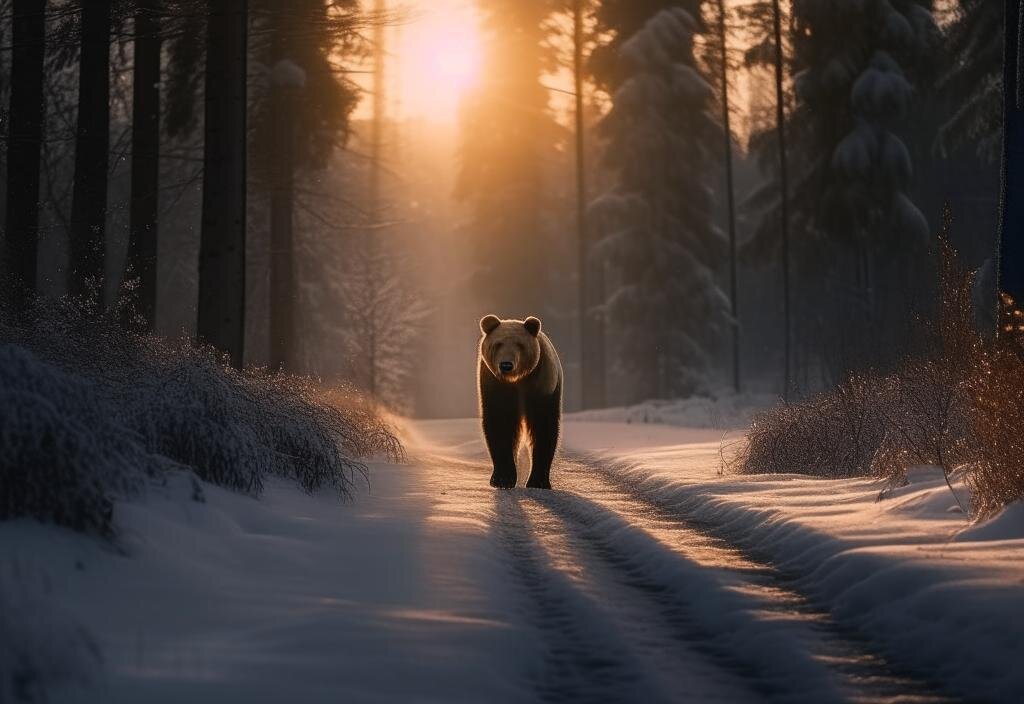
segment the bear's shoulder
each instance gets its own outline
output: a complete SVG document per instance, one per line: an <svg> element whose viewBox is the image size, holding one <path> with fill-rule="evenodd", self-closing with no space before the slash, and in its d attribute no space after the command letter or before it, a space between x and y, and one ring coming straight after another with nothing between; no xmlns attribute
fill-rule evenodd
<svg viewBox="0 0 1024 704"><path fill-rule="evenodd" d="M535 372L536 376L535 382L539 390L545 393L552 393L562 385L563 371L557 351L553 343L546 333L542 331L538 335L540 346L540 362Z"/></svg>

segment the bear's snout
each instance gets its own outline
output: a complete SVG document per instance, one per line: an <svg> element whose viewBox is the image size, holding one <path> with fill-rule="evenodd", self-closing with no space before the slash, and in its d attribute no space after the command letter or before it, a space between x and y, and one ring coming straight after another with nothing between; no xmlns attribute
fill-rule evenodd
<svg viewBox="0 0 1024 704"><path fill-rule="evenodd" d="M509 373L513 370L514 366L513 362L509 361L503 361L498 364L500 372L505 374Z"/></svg>

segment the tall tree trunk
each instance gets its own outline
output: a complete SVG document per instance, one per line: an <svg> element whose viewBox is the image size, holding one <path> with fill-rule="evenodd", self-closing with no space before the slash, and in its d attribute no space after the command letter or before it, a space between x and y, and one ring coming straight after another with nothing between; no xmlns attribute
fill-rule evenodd
<svg viewBox="0 0 1024 704"><path fill-rule="evenodd" d="M1000 206L1000 231L997 274L997 288L1003 297L999 334L1021 338L1024 334L1006 313L1024 307L1024 101L1023 90L1024 55L1021 51L1020 38L1022 16L1021 0L1005 0L1005 39L1003 77L1004 101L1004 120L1002 170L1002 189Z"/></svg>
<svg viewBox="0 0 1024 704"><path fill-rule="evenodd" d="M574 49L573 62L575 101L575 126L577 225L579 288L580 361L581 405L583 409L603 407L606 403L606 379L603 319L590 311L593 303L600 300L600 273L595 270L603 267L603 263L590 262L590 241L586 215L585 130L583 64L583 48L584 0L574 0L573 6L574 28Z"/></svg>
<svg viewBox="0 0 1024 704"><path fill-rule="evenodd" d="M82 3L76 146L70 234L71 272L68 291L73 295L86 298L98 305L102 305L105 261L105 229L109 148L109 98L110 86L109 65L111 6L109 0L89 0Z"/></svg>
<svg viewBox="0 0 1024 704"><path fill-rule="evenodd" d="M386 62L385 32L382 20L387 9L387 0L375 0L374 11L377 18L373 33L374 53L373 98L373 113L371 131L371 156L369 192L371 227L364 233L367 257L370 267L376 267L378 260L378 244L376 240L382 223L383 199L381 191L382 165L384 148L383 140L386 106ZM380 283L374 275L366 278L372 292L372 310L367 312L370 331L368 343L369 369L368 392L371 397L376 397L380 384L379 373L378 332L381 325L380 314L377 304Z"/></svg>
<svg viewBox="0 0 1024 704"><path fill-rule="evenodd" d="M728 216L729 261L730 281L731 323L733 334L733 380L734 390L738 393L741 387L740 344L740 332L738 310L736 225L732 148L731 119L729 97L729 70L727 36L727 14L725 0L718 0L722 99L722 116L724 136L724 151Z"/></svg>
<svg viewBox="0 0 1024 704"><path fill-rule="evenodd" d="M130 229L126 276L137 279L136 300L136 312L141 319L141 327L146 331L152 331L155 320L158 237L160 94L161 48L159 14L161 10L160 0L139 0L135 16L131 184Z"/></svg>
<svg viewBox="0 0 1024 704"><path fill-rule="evenodd" d="M385 82L385 36L383 18L387 8L386 0L375 0L374 8L375 22L373 34L374 56L372 106L370 179L369 186L369 206L373 225L380 224L382 201L381 194L381 179L383 151L383 133L386 105Z"/></svg>
<svg viewBox="0 0 1024 704"><path fill-rule="evenodd" d="M299 30L292 15L284 13L277 18L272 41L272 59L275 63L272 71L270 119L274 121L271 162L270 231L269 367L275 371L289 368L295 363L294 352L296 342L295 303L294 243L293 238L296 120L298 92L302 86L294 66L287 64L291 59L290 45Z"/></svg>
<svg viewBox="0 0 1024 704"><path fill-rule="evenodd" d="M276 371L289 368L294 364L295 326L294 246L293 237L294 174L295 170L294 88L286 85L274 85L272 95L274 119L278 121L274 137L273 181L270 202L271 213L270 224L270 368Z"/></svg>
<svg viewBox="0 0 1024 704"><path fill-rule="evenodd" d="M202 224L199 261L198 338L229 355L232 366L241 368L244 361L246 204L247 45L248 17L246 0L209 0L205 84L204 166Z"/></svg>
<svg viewBox="0 0 1024 704"><path fill-rule="evenodd" d="M44 108L43 93L43 73L45 49L45 0L15 0L13 7L13 35L6 199L6 228L2 259L11 302L17 308L23 308L36 288L38 237L38 212L40 173L40 151Z"/></svg>
<svg viewBox="0 0 1024 704"><path fill-rule="evenodd" d="M779 162L780 216L781 261L783 292L783 318L784 356L783 398L788 401L792 383L791 341L792 337L791 327L789 229L788 202L788 176L785 125L784 58L784 49L781 27L781 12L779 0L773 0L773 17L775 50L775 75L777 106L776 114Z"/></svg>

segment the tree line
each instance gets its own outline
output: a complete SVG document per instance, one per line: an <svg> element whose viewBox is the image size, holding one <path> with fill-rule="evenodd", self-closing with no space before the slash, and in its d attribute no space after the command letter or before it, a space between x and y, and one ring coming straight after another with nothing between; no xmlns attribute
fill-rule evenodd
<svg viewBox="0 0 1024 704"><path fill-rule="evenodd" d="M707 392L722 384L787 391L830 383L856 367L885 365L906 347L911 317L934 300L928 250L945 201L953 203L960 252L983 284L993 279L999 164L1002 146L1004 12L1014 1L821 0L476 0L484 42L483 78L461 105L456 197L462 205L464 239L474 264L467 276L480 310L542 315L575 360L585 356L591 371L575 368L592 405ZM307 176L324 172L350 133L359 92L346 67L376 51L371 29L384 21L382 2L370 8L353 0L0 0L0 105L4 105L4 301L18 309L43 290L73 293L97 310L124 309L125 325L151 331L156 317L157 265L176 255L165 242L194 186L200 212L197 257L174 271L196 279L195 333L241 365L245 358L247 257L267 260L269 365L284 368L296 357L298 215L303 211L329 229L333 218L313 210ZM367 329L361 344L383 329L365 313L393 292L368 270L393 271L370 236L345 253L353 267L336 286L350 303L345 324ZM582 113L580 134L556 110L555 75L576 69L578 88L568 110ZM372 193L339 204L366 226L384 217ZM128 236L124 259L115 255L110 224L123 219ZM57 252L67 261L57 283L38 280ZM67 240L63 249L40 237L43 218ZM124 193L125 212L110 212L111 188ZM267 242L253 240L253 219L268 230ZM574 156L585 166L585 179L571 179ZM366 176L355 165L338 179ZM358 353L376 359L377 346Z"/></svg>
<svg viewBox="0 0 1024 704"><path fill-rule="evenodd" d="M271 235L271 327L274 337L270 365L278 369L286 363L293 334L295 287L291 251L296 172L324 167L334 148L343 143L359 90L347 76L342 61L359 58L367 52L363 30L377 19L352 0L283 2L272 0L7 0L0 4L0 27L8 55L0 90L6 93L6 201L2 255L5 304L22 310L41 289L40 203L62 199L41 193L41 169L48 166L48 144L73 143L73 165L66 208L67 267L61 287L94 311L123 310L125 324L144 332L153 330L156 308L161 192L179 185L164 182L160 160L197 165L184 179L202 182L200 246L196 270L198 280L197 337L224 352L235 366L243 365L246 294L247 219L250 215L247 183L266 196ZM131 160L128 190L128 242L125 260L115 262L109 250L108 184L116 163L126 152ZM111 130L130 118L130 146L110 143ZM64 109L75 116L64 132L54 126ZM117 98L130 89L124 105Z"/></svg>
<svg viewBox="0 0 1024 704"><path fill-rule="evenodd" d="M856 368L885 366L907 350L913 318L934 304L931 247L947 200L965 227L958 230L960 252L974 269L994 265L1001 121L1002 4L965 0L944 4L926 0L817 1L597 0L580 3L551 0L478 2L488 36L488 83L465 108L461 195L474 211L482 294L498 306L525 288L556 321L569 310L557 293L577 267L571 259L551 256L565 239L566 217L543 217L566 187L554 164L570 143L549 107L551 69L566 68L567 17L582 12L586 56L581 62L587 93L588 154L586 315L604 323L578 343L587 349L606 348L607 365L599 373L617 402L704 393L725 384L741 388L740 355L755 389L758 375L776 380L768 388L785 393L832 383ZM521 119L492 130L494 115L511 110Z"/></svg>

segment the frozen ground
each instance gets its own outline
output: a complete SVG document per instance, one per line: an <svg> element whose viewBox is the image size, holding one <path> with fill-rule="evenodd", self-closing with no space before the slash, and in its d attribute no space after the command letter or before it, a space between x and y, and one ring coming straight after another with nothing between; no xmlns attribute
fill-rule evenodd
<svg viewBox="0 0 1024 704"><path fill-rule="evenodd" d="M45 684L51 702L256 702L793 701L1017 701L1024 688L1024 517L1019 506L984 527L967 528L940 476L924 469L912 475L913 484L876 503L880 487L869 481L825 481L794 477L721 477L717 475L720 431L580 420L567 423L564 453L553 473L556 491L493 491L475 420L419 422L408 427L409 464L374 466L371 485L350 505L273 484L259 501L206 486L206 503L194 503L186 481L115 509L122 536L115 550L72 533L23 521L0 525L0 682L19 682L23 693Z"/></svg>

